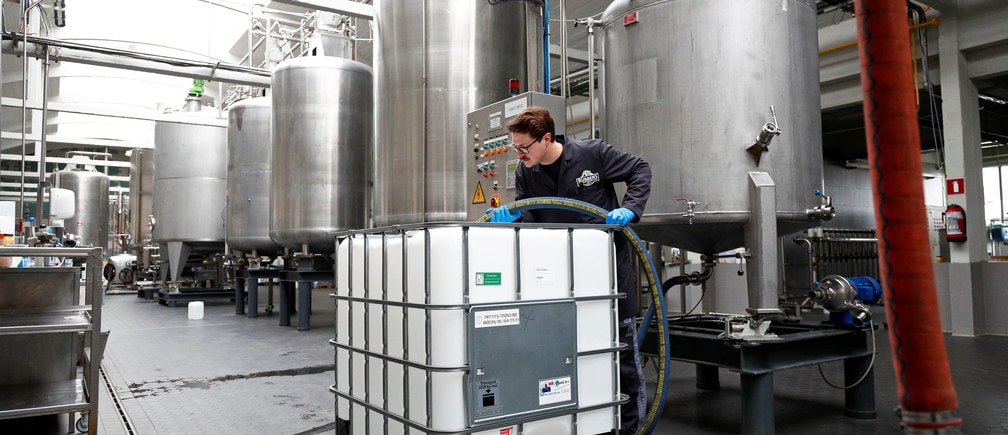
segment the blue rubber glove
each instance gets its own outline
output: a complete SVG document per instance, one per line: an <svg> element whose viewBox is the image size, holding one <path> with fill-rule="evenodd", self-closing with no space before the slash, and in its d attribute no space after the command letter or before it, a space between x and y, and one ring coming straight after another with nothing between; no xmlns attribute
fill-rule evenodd
<svg viewBox="0 0 1008 435"><path fill-rule="evenodd" d="M625 225L631 221L636 216L634 212L624 207L620 207L613 210L608 213L606 217L606 224Z"/></svg>
<svg viewBox="0 0 1008 435"><path fill-rule="evenodd" d="M521 217L521 211L511 215L510 210L505 206L499 206L501 207L491 208L486 210L486 214L492 214L488 222L501 223L512 223Z"/></svg>

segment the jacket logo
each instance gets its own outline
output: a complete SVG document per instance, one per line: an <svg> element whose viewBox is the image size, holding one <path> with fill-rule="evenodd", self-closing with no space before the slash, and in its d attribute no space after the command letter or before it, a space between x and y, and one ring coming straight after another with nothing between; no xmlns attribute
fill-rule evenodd
<svg viewBox="0 0 1008 435"><path fill-rule="evenodd" d="M589 170L584 170L580 177L579 176L576 180L578 187L585 187L590 186L601 180L598 173L593 173Z"/></svg>

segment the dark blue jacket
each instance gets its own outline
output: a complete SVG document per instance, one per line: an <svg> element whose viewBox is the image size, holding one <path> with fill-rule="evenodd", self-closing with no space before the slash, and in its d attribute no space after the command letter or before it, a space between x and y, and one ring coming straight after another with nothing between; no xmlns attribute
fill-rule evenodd
<svg viewBox="0 0 1008 435"><path fill-rule="evenodd" d="M606 210L612 210L622 206L634 212L636 223L643 213L650 193L651 170L648 163L636 156L615 148L600 139L581 140L567 139L561 134L556 139L565 145L560 160L558 183L554 183L547 173L538 165L529 168L520 162L516 171L516 200L534 197L552 196L576 199L596 205ZM620 320L637 315L635 277L629 243L624 237L616 237L617 271L619 291L626 293L628 297L619 304ZM521 222L562 223L604 223L604 219L576 212L552 209L539 209L522 211ZM621 204L616 194L614 184L620 182L626 183L627 189Z"/></svg>

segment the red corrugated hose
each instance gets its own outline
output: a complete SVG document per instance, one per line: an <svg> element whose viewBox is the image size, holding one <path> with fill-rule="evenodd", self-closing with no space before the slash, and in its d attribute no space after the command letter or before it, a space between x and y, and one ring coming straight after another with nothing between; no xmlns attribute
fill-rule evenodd
<svg viewBox="0 0 1008 435"><path fill-rule="evenodd" d="M941 325L923 196L921 149L915 101L907 19L907 2L903 0L857 0L856 7L868 155L871 165L880 268L903 427L908 432L959 432L962 420L958 413L958 403L951 377Z"/></svg>

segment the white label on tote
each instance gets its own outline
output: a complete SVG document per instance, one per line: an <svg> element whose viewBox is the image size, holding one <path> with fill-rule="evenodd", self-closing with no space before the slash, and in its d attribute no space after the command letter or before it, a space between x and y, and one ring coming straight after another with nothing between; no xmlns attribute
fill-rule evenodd
<svg viewBox="0 0 1008 435"><path fill-rule="evenodd" d="M507 310L481 311L476 312L474 316L474 327L479 328L494 327L516 325L520 325L520 317L518 309L509 309Z"/></svg>
<svg viewBox="0 0 1008 435"><path fill-rule="evenodd" d="M539 381L539 406L556 403L570 401L572 396L571 377L560 377L562 378L548 379Z"/></svg>
<svg viewBox="0 0 1008 435"><path fill-rule="evenodd" d="M535 267L533 278L534 278L534 283L538 285L551 285L555 283L555 274L553 269L549 267L541 266Z"/></svg>

